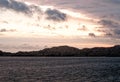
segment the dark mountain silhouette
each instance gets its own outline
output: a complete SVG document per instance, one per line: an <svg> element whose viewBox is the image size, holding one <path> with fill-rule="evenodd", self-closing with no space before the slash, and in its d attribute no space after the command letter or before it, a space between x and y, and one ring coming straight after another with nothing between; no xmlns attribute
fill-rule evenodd
<svg viewBox="0 0 120 82"><path fill-rule="evenodd" d="M120 57L120 45L115 45L117 46L109 47L100 47L88 48L80 49L72 47L66 46L61 46L49 48L46 48L42 50L38 51L22 52L22 51L15 53L6 52L0 51L0 56L32 56L47 57L66 57L64 56L68 57L72 56L72 57L76 56L74 57L104 57L102 56L107 57Z"/></svg>
<svg viewBox="0 0 120 82"><path fill-rule="evenodd" d="M61 46L57 47L47 48L40 51L40 53L41 53L45 56L74 56L75 54L78 55L80 54L80 50L76 48L67 46Z"/></svg>

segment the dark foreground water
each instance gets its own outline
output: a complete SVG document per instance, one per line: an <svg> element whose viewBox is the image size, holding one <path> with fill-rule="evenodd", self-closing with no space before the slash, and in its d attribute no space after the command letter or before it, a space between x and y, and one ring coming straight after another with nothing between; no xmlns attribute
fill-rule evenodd
<svg viewBox="0 0 120 82"><path fill-rule="evenodd" d="M83 58L77 57L71 57L51 58L46 57L42 58L32 57L27 58L23 57L13 57L15 58L7 57L1 57L0 60L0 82L120 82L120 58L109 58L111 57L103 58L93 58L81 57Z"/></svg>

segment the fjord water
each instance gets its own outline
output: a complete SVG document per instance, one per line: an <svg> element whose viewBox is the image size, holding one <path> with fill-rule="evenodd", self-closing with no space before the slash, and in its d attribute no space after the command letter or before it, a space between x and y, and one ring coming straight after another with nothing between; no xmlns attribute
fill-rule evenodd
<svg viewBox="0 0 120 82"><path fill-rule="evenodd" d="M82 57L1 57L0 60L0 82L120 82L120 57Z"/></svg>

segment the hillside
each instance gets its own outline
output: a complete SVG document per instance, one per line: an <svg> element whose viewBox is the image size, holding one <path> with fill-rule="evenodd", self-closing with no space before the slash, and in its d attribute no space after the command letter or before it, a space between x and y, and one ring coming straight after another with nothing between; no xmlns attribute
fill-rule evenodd
<svg viewBox="0 0 120 82"><path fill-rule="evenodd" d="M47 57L65 57L63 56L69 57L67 56L71 57L69 56L78 57L99 57L103 56L108 57L120 57L120 45L115 45L117 46L110 47L104 48L106 47L102 47L88 48L80 49L72 47L66 46L61 46L49 48L46 48L42 50L38 51L23 52L22 51L20 52L15 53L5 52L0 51L0 56L32 56Z"/></svg>

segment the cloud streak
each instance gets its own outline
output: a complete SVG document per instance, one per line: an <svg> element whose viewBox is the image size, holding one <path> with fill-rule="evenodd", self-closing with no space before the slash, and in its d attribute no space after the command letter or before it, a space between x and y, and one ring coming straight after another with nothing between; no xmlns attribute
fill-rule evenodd
<svg viewBox="0 0 120 82"><path fill-rule="evenodd" d="M16 30L14 29L10 29L8 30L4 28L2 29L0 29L0 33L1 31L2 33L5 32L16 32Z"/></svg>

